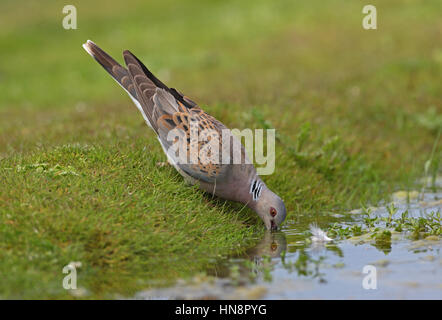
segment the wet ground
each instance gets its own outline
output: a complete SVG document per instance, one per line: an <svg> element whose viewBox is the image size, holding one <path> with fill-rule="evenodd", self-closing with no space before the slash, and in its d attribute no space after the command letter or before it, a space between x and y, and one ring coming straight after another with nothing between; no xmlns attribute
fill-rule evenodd
<svg viewBox="0 0 442 320"><path fill-rule="evenodd" d="M196 276L192 279L178 281L175 286L144 291L137 294L135 299L399 299L442 299L442 241L440 236L442 207L442 179L438 179L436 185L428 189L408 192L400 191L393 194L391 203L380 205L376 207L360 209L345 213L325 213L309 219L299 218L286 224L281 231L274 233L267 233L257 246L249 250L246 255L227 258L217 261L216 266L205 274ZM316 223L334 240L328 241L312 238L311 221Z"/></svg>

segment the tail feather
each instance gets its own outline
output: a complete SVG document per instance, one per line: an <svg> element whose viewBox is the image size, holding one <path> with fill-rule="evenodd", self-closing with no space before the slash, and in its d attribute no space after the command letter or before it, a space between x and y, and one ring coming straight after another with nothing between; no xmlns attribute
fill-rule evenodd
<svg viewBox="0 0 442 320"><path fill-rule="evenodd" d="M156 87L163 89L170 94L176 99L185 105L189 109L197 106L197 104L174 88L170 88L161 81L156 77L150 71L137 57L128 50L124 50L123 54L126 64L129 69L129 63L138 66L141 70L144 76L150 80Z"/></svg>
<svg viewBox="0 0 442 320"><path fill-rule="evenodd" d="M152 127L158 134L158 129L156 123L153 119L154 107L153 97L155 94L158 87L169 89L162 82L155 78L139 60L132 54L127 50L123 51L123 55L128 71L129 76L135 88L139 103L140 103L144 112L152 125ZM149 77L152 76L153 78Z"/></svg>
<svg viewBox="0 0 442 320"><path fill-rule="evenodd" d="M144 119L148 125L152 128L151 122L140 103L138 99L136 90L134 86L131 78L127 69L122 66L111 57L94 43L89 39L83 46L83 47L112 77L128 94L141 113Z"/></svg>
<svg viewBox="0 0 442 320"><path fill-rule="evenodd" d="M122 66L93 42L89 40L82 46L113 78L129 95L143 116L148 125L158 134L158 127L156 121L159 117L165 113L172 113L173 110L169 110L170 108L178 110L178 106L174 98L180 102L187 108L192 108L197 107L196 103L189 99L173 88L168 87L151 73L147 68L137 57L127 50L123 51L123 55L127 68ZM163 96L174 101L165 102L158 98L153 97L157 95ZM156 100L158 106L154 105Z"/></svg>
<svg viewBox="0 0 442 320"><path fill-rule="evenodd" d="M129 75L128 71L94 43L89 39L84 45L83 43L83 48L115 79L133 98L137 99L137 94Z"/></svg>

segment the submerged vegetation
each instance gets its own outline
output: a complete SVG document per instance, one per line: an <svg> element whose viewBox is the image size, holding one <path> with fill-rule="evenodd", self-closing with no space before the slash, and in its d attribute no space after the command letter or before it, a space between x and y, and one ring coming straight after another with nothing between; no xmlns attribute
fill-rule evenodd
<svg viewBox="0 0 442 320"><path fill-rule="evenodd" d="M210 268L221 258L241 253L259 241L265 229L254 213L240 205L211 197L186 184L173 167L157 165L167 159L157 141L128 97L80 47L85 40L92 39L119 60L123 49L130 49L165 83L182 91L230 128L276 128L276 172L262 179L284 199L288 212L286 224L306 231L312 222L331 227L328 235L345 238L368 234L381 247L400 230L407 231L413 239L440 235L440 212L423 219L411 217L376 218L368 212L359 226L345 226L331 213L377 203L399 188L412 191L423 175L435 177L440 173L441 145L441 47L436 40L442 27L437 0L420 3L374 2L382 16L379 31L361 29L361 3L345 1L210 1L130 1L131 5L120 1L71 2L78 9L79 23L77 30L63 30L60 3L48 0L19 2L6 0L0 3L0 44L2 48L0 74L0 298L114 298L119 295L130 296L139 290L169 283L178 278L192 276ZM63 266L79 261L77 293L63 289ZM306 256L301 256L296 263L300 271L315 274L305 264ZM270 278L271 263L268 258L261 267Z"/></svg>
<svg viewBox="0 0 442 320"><path fill-rule="evenodd" d="M393 218L397 210L393 205L387 206L389 214L387 217L382 217L371 214L371 208L365 209L363 216L363 223L350 226L343 226L338 223L334 223L328 231L331 236L338 239L346 239L357 236L367 235L380 241L383 239L391 239L391 231L400 232L405 232L413 240L421 239L430 236L440 236L442 232L441 212L432 212L420 217L409 217L407 210L403 211L399 217Z"/></svg>

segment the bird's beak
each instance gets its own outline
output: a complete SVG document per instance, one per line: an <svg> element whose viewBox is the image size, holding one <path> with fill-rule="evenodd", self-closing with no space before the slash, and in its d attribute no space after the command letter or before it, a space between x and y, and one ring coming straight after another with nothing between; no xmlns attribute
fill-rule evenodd
<svg viewBox="0 0 442 320"><path fill-rule="evenodd" d="M274 231L275 231L279 228L278 227L276 223L273 219L264 219L264 222L267 230Z"/></svg>
<svg viewBox="0 0 442 320"><path fill-rule="evenodd" d="M271 220L271 229L270 227L271 231L277 231L278 228L275 222L273 221L275 220Z"/></svg>

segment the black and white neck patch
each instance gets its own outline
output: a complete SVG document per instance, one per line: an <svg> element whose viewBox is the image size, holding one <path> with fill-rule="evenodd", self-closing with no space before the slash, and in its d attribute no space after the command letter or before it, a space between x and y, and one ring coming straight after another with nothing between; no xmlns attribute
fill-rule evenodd
<svg viewBox="0 0 442 320"><path fill-rule="evenodd" d="M250 192L252 195L253 200L256 201L259 199L263 187L263 183L262 182L258 180L254 180L250 188Z"/></svg>

